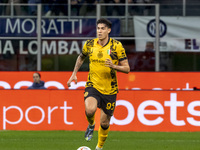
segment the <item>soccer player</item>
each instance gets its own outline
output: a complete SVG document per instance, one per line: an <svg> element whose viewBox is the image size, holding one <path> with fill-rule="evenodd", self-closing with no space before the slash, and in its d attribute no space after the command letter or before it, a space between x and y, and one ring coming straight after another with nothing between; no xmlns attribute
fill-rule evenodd
<svg viewBox="0 0 200 150"><path fill-rule="evenodd" d="M118 88L117 77L116 72L119 71L125 73L129 73L130 69L125 51L125 50L120 42L116 40L109 37L109 33L111 32L112 23L106 19L102 18L97 21L97 38L91 40L87 40L84 46L81 54L77 58L73 73L67 83L68 87L70 87L72 81L76 81L74 82L77 83L77 78L76 74L83 63L86 56L89 56L89 72L84 95L85 103L85 109L86 117L89 123L89 124L85 133L85 138L88 142L92 138L95 125L95 114L97 107L101 109L100 120L100 126L98 132L98 142L95 150L102 150L110 128L110 120L115 108L116 96L118 92Z"/></svg>

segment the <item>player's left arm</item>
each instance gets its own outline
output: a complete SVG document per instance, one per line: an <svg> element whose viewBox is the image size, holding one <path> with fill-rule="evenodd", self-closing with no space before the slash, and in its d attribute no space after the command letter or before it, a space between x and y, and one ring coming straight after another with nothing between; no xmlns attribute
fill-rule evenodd
<svg viewBox="0 0 200 150"><path fill-rule="evenodd" d="M116 49L117 55L119 62L119 64L113 64L112 60L108 59L106 59L105 66L109 67L121 72L129 74L128 73L130 72L130 68L128 62L128 61L125 50L120 42L116 42Z"/></svg>
<svg viewBox="0 0 200 150"><path fill-rule="evenodd" d="M130 68L128 62L128 61L129 60L125 59L119 62L119 65L116 65L112 63L112 60L108 59L106 59L105 66L108 67L109 67L121 72L129 74L128 73L130 72Z"/></svg>

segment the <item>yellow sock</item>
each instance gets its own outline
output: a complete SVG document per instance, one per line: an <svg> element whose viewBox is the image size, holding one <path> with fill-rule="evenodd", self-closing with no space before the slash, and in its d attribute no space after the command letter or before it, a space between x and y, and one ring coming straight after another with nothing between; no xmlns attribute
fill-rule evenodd
<svg viewBox="0 0 200 150"><path fill-rule="evenodd" d="M97 146L100 148L102 148L105 142L107 137L108 137L108 133L110 129L110 127L107 129L106 130L102 129L102 128L100 125L98 132L98 142Z"/></svg>
<svg viewBox="0 0 200 150"><path fill-rule="evenodd" d="M90 125L94 125L95 123L95 115L91 117L87 117L86 115L86 117Z"/></svg>

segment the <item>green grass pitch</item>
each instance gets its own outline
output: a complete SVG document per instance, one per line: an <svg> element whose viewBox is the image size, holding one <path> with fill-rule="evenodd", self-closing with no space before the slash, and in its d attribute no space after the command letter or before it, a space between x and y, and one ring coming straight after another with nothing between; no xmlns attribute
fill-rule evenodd
<svg viewBox="0 0 200 150"><path fill-rule="evenodd" d="M122 132L110 131L108 138L104 146L104 150L200 150L200 132ZM84 139L84 132L80 131L0 131L0 149L5 150L77 150L78 147L83 146L87 146L94 150L97 143L97 131L94 132L94 136L91 142L86 142Z"/></svg>

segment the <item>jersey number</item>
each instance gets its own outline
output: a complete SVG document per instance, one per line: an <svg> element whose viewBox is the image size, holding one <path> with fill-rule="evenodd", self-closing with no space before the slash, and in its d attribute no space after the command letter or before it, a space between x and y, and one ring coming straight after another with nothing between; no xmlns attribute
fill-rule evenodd
<svg viewBox="0 0 200 150"><path fill-rule="evenodd" d="M115 102L111 103L107 103L107 105L106 109L109 110L114 110L115 106Z"/></svg>

